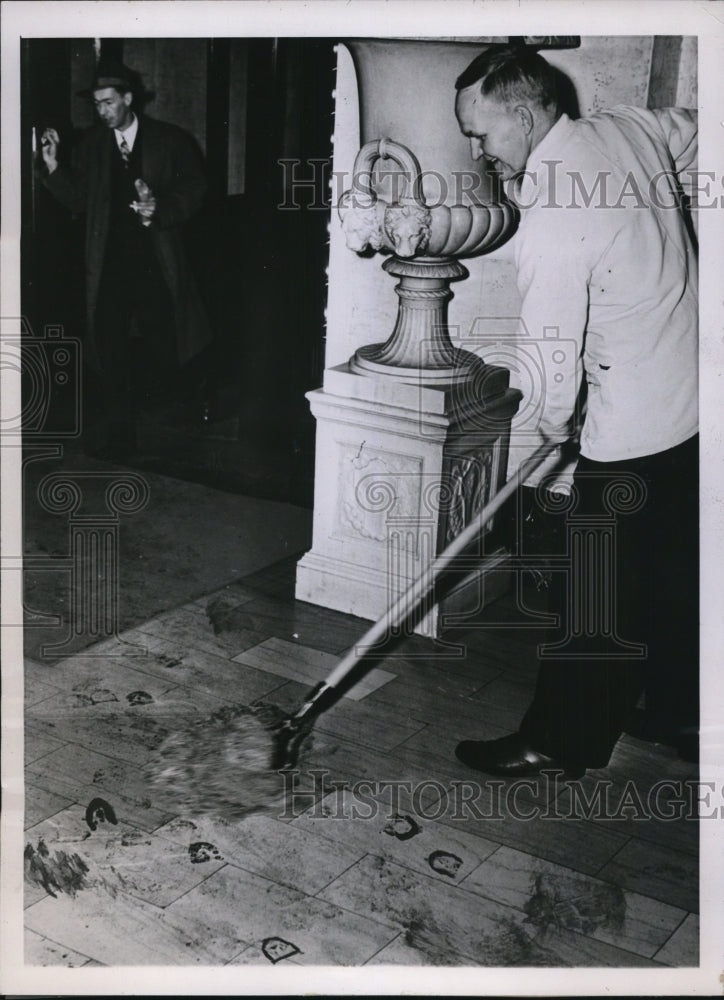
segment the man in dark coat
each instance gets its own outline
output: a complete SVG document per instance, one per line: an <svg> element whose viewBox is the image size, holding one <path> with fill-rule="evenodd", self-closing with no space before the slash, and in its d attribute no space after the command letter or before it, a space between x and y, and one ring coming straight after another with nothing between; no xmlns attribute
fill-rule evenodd
<svg viewBox="0 0 724 1000"><path fill-rule="evenodd" d="M109 434L103 457L124 458L135 448L134 391L132 372L131 336L134 331L143 338L143 357L169 371L187 363L210 342L211 337L203 307L189 269L182 241L182 227L201 207L206 191L201 155L192 137L180 127L134 113L134 94L138 94L137 75L123 65L99 65L90 90L101 122L86 134L75 153L72 167L58 162L59 137L55 129L47 128L41 138L43 159L47 170L45 186L73 212L86 214L87 362L100 373Z"/></svg>

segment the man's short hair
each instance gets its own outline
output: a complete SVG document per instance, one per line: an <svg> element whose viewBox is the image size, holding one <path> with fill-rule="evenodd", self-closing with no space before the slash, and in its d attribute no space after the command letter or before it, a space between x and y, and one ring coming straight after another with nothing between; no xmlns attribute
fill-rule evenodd
<svg viewBox="0 0 724 1000"><path fill-rule="evenodd" d="M476 57L456 81L456 90L462 90L479 82L481 95L491 97L503 103L510 104L519 102L534 103L545 109L557 110L559 99L555 69L535 51L529 47L505 45L490 47Z"/></svg>

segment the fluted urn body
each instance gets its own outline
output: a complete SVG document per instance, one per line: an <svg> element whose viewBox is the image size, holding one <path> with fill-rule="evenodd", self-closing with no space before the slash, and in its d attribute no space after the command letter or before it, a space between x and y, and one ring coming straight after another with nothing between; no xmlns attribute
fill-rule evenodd
<svg viewBox="0 0 724 1000"><path fill-rule="evenodd" d="M358 253L374 251L393 254L383 265L385 270L401 279L396 288L400 301L395 327L386 342L362 346L349 361L353 372L435 384L469 380L481 363L477 356L452 346L447 319L451 283L469 275L459 259L484 253L506 241L516 228L517 216L511 204L496 198L497 186L493 177L471 158L469 141L460 133L454 113L455 80L482 46L431 42L367 40L348 43L354 60L360 92L362 146L355 162L352 187L340 198L339 211L349 248Z"/></svg>

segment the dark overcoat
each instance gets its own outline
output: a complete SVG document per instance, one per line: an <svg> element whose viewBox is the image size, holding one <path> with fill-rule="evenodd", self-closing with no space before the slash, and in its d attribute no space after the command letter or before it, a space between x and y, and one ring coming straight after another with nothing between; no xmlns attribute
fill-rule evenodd
<svg viewBox="0 0 724 1000"><path fill-rule="evenodd" d="M153 247L173 303L177 362L183 365L211 341L211 335L203 306L189 267L182 239L182 227L201 207L206 191L206 185L201 154L193 138L180 127L144 116L138 116L142 136L141 153L142 159L141 176L155 196L157 206L150 230ZM44 180L47 188L72 211L86 214L86 283L88 326L87 356L90 363L99 368L94 331L94 318L104 261L110 222L111 155L116 144L112 128L98 124L84 136L74 154L72 168L62 164Z"/></svg>

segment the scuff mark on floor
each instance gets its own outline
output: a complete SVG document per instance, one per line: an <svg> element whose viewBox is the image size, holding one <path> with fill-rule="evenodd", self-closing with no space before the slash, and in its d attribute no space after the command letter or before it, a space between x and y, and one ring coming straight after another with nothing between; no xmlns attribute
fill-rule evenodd
<svg viewBox="0 0 724 1000"><path fill-rule="evenodd" d="M180 666L183 662L182 658L170 656L164 653L155 653L154 655L156 660L164 667L170 669Z"/></svg>
<svg viewBox="0 0 724 1000"><path fill-rule="evenodd" d="M210 600L206 607L206 615L215 635L219 635L224 632L232 632L244 627L243 607L237 598L229 594L221 594Z"/></svg>
<svg viewBox="0 0 724 1000"><path fill-rule="evenodd" d="M63 851L55 851L52 857L42 836L35 847L29 843L25 845L24 856L25 879L42 887L56 899L58 892L63 892L75 897L78 891L88 887L92 883L88 877L89 869L84 860L77 854L68 855Z"/></svg>
<svg viewBox="0 0 724 1000"><path fill-rule="evenodd" d="M620 887L603 883L596 885L579 886L567 884L561 885L553 876L540 872L535 878L532 894L524 907L529 922L542 929L552 926L589 935L600 928L621 930L625 921L627 904L624 892Z"/></svg>
<svg viewBox="0 0 724 1000"><path fill-rule="evenodd" d="M108 689L98 688L87 693L77 690L74 691L75 702L72 707L86 707L104 703L117 702L118 700L115 694Z"/></svg>

